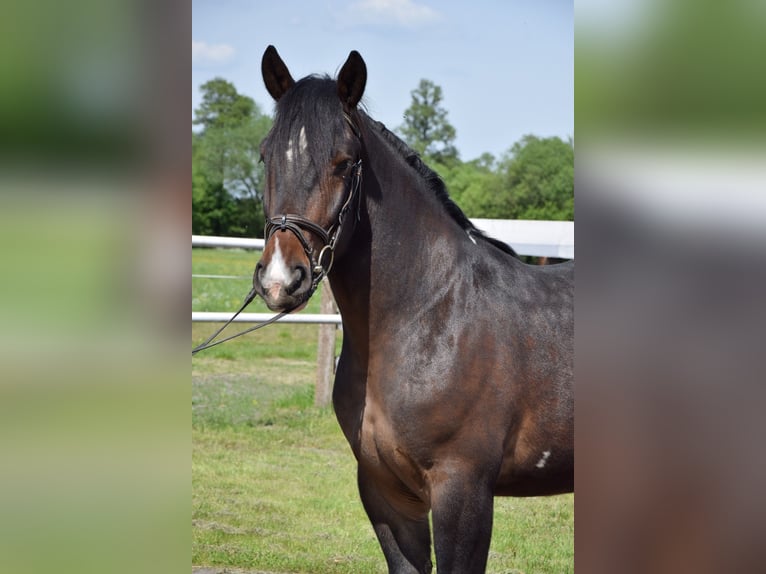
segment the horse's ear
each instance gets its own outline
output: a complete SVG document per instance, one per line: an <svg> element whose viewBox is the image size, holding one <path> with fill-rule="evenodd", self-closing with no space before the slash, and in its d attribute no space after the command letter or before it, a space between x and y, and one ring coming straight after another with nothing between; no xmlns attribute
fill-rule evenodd
<svg viewBox="0 0 766 574"><path fill-rule="evenodd" d="M344 105L351 109L355 108L361 99L365 88L367 76L367 72L365 63L360 54L355 50L350 52L349 56L340 71L337 82L338 86L338 94Z"/></svg>
<svg viewBox="0 0 766 574"><path fill-rule="evenodd" d="M273 45L269 45L265 51L262 58L262 73L265 85L270 95L277 101L292 87L295 83L287 67L281 58Z"/></svg>

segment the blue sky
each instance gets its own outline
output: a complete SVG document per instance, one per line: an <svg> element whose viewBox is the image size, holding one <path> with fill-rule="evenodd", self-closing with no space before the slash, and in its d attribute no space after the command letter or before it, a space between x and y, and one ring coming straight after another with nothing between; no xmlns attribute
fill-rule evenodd
<svg viewBox="0 0 766 574"><path fill-rule="evenodd" d="M260 71L261 56L267 45L274 44L296 79L311 73L336 74L351 49L359 50L368 67L368 81L364 100L370 115L394 129L401 125L404 112L411 102L411 92L423 77L443 87L443 105L448 111L448 119L457 131L456 144L463 160L473 159L488 151L498 157L523 135L574 137L573 0L447 0L193 0L192 51L192 105L194 110L200 103L199 85L218 75L234 83L239 92L252 97L267 114L273 111L273 102L263 86Z"/></svg>

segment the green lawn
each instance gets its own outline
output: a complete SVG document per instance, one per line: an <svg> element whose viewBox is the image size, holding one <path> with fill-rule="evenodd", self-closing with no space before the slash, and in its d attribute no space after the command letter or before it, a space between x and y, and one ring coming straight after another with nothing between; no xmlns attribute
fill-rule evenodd
<svg viewBox="0 0 766 574"><path fill-rule="evenodd" d="M192 358L192 565L275 572L336 573L386 573L385 562L357 495L354 459L331 410L312 406L318 325L274 325L202 352ZM574 497L565 496L531 499L497 498L488 573L573 573ZM259 254L245 251L193 249L192 264L193 274L242 275L244 279L230 280L192 279L193 311L235 310L251 287L250 277ZM192 329L192 344L197 344L218 327L214 324L194 323ZM312 300L306 312L318 313L319 293ZM267 311L258 299L246 311Z"/></svg>

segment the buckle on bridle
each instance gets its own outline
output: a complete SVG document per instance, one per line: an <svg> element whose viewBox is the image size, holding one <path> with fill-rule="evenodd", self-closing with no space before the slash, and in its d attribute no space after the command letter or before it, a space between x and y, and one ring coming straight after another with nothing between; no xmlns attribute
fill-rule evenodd
<svg viewBox="0 0 766 574"><path fill-rule="evenodd" d="M287 227L287 215L285 214L283 214L281 218L280 226L280 230L282 231L285 231Z"/></svg>
<svg viewBox="0 0 766 574"><path fill-rule="evenodd" d="M317 276L326 276L330 271L334 262L334 242L324 245L317 256L314 272ZM326 252L329 251L330 257L327 266L323 265L323 259Z"/></svg>

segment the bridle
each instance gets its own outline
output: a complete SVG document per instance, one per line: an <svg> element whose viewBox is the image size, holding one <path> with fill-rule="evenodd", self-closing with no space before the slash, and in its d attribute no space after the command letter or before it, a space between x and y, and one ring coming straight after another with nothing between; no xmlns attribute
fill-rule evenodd
<svg viewBox="0 0 766 574"><path fill-rule="evenodd" d="M266 244L277 231L290 231L298 238L311 264L311 273L312 277L311 286L307 298L313 294L321 281L330 271L334 262L336 244L341 233L344 220L358 193L361 186L362 168L362 160L360 159L351 166L351 181L346 198L337 215L336 222L326 230L316 223L302 216L294 214L284 214L269 219L265 225L265 238ZM304 236L303 231L309 231L322 240L322 248L316 253L310 242ZM359 201L357 207L356 217L359 218Z"/></svg>
<svg viewBox="0 0 766 574"><path fill-rule="evenodd" d="M279 231L290 231L298 238L311 264L311 286L306 297L306 301L311 297L324 277L328 275L334 262L335 249L343 227L344 220L355 199L360 194L362 173L362 158L352 165L351 179L346 198L337 215L337 221L326 230L316 223L302 216L294 214L285 214L271 218L266 222L264 230L266 244L273 234ZM192 356L196 353L271 324L295 310L301 303L290 309L281 312L265 322L215 342L211 342L252 302L256 295L255 286L246 297L242 305L227 322L205 341L192 350ZM311 232L322 240L322 247L317 254L302 232L305 230ZM361 201L357 201L356 219L359 219Z"/></svg>

